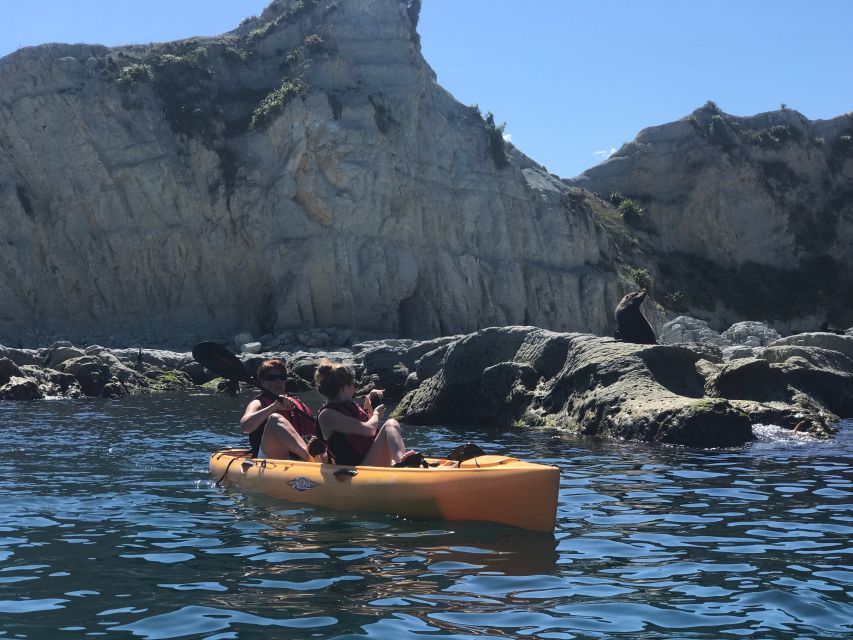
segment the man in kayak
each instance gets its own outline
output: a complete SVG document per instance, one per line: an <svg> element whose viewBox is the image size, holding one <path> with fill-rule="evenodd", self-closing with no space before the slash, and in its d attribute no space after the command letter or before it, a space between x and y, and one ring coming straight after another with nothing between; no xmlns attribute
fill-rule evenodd
<svg viewBox="0 0 853 640"><path fill-rule="evenodd" d="M317 462L323 462L323 455L312 456L309 452L309 442L319 436L315 419L309 408L298 399L285 393L286 388L287 372L285 363L277 358L261 362L258 371L258 379L273 393L279 394L278 400L274 401L263 394L257 396L248 404L240 421L242 432L248 434L253 458L294 459Z"/></svg>
<svg viewBox="0 0 853 640"><path fill-rule="evenodd" d="M363 407L352 401L356 390L354 372L348 366L333 363L329 360L322 360L315 373L314 384L328 401L319 411L317 416L322 435L327 443L330 456L336 464L354 466L358 465L387 467L392 466L427 466L421 455L413 451L406 451L402 438L400 425L395 419L390 419L381 424L385 411L380 390L373 390L365 397Z"/></svg>

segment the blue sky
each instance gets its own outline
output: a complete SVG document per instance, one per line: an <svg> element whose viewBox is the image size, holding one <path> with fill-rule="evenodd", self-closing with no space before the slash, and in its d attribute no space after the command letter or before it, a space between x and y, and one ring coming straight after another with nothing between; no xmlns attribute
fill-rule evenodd
<svg viewBox="0 0 853 640"><path fill-rule="evenodd" d="M779 108L781 102L813 119L829 118L853 110L853 1L843 0L644 0L424 0L419 29L425 58L437 73L439 82L465 104L478 103L483 111L492 111L517 147L553 172L568 178L597 163L645 127L677 120L711 99L731 114L746 115ZM267 0L148 0L134 3L100 0L42 0L35 2L3 1L3 19L0 23L0 56L25 46L49 42L89 42L109 45L169 40L198 35L214 35L235 27L244 16L261 13Z"/></svg>

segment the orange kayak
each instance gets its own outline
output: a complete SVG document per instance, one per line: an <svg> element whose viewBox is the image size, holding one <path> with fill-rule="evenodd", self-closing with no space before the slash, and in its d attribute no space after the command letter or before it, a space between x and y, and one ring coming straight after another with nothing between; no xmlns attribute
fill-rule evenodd
<svg viewBox="0 0 853 640"><path fill-rule="evenodd" d="M420 520L475 521L494 522L542 532L552 532L555 526L559 478L557 467L531 463L500 455L484 455L459 463L447 460L427 459L437 465L429 469L347 466L287 460L251 459L247 449L226 449L212 455L209 465L211 476L250 492L262 493L277 499L341 510L376 512Z"/></svg>

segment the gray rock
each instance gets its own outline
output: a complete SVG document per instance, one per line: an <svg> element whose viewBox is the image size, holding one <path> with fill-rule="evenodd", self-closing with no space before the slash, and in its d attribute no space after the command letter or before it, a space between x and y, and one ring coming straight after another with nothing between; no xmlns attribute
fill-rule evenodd
<svg viewBox="0 0 853 640"><path fill-rule="evenodd" d="M29 401L40 399L43 397L35 381L29 378L17 377L13 377L0 387L0 400Z"/></svg>
<svg viewBox="0 0 853 640"><path fill-rule="evenodd" d="M790 428L805 418L832 431L832 424L849 411L847 396L840 392L841 376L829 381L829 374L807 363L805 369L814 379L807 380L796 366L771 364L767 359L750 358L724 363L720 350L712 345L636 345L583 334L558 334L531 327L490 328L460 338L421 356L414 379L411 375L403 385L408 391L394 412L396 417L414 424L483 424L500 425L530 423L559 427L591 435L707 447L736 446L752 439L751 423L772 417L776 422Z"/></svg>
<svg viewBox="0 0 853 640"><path fill-rule="evenodd" d="M137 372L124 365L117 357L109 353L102 353L95 355L86 355L68 360L58 365L57 369L61 372L73 375L77 380L84 394L88 396L101 397L116 397L130 393L137 393L147 389L150 385L149 380L144 375Z"/></svg>
<svg viewBox="0 0 853 640"><path fill-rule="evenodd" d="M0 357L0 384L4 384L14 377L22 377L23 375L21 371L16 364L6 357Z"/></svg>
<svg viewBox="0 0 853 640"><path fill-rule="evenodd" d="M88 396L100 397L105 386L112 378L109 366L96 356L90 355L85 355L81 357L65 361L57 366L59 371L73 375L79 383L84 394Z"/></svg>
<svg viewBox="0 0 853 640"><path fill-rule="evenodd" d="M772 347L793 345L795 346L816 347L840 352L849 358L853 359L853 336L832 334L833 333L814 332L798 334L782 338L770 344Z"/></svg>
<svg viewBox="0 0 853 640"><path fill-rule="evenodd" d="M723 347L722 352L724 360L728 361L746 358L751 358L756 357L756 348L745 346L731 346L729 347Z"/></svg>
<svg viewBox="0 0 853 640"><path fill-rule="evenodd" d="M50 368L54 368L59 364L67 360L84 355L84 351L69 345L71 343L58 343L51 346L44 355L44 366Z"/></svg>
<svg viewBox="0 0 853 640"><path fill-rule="evenodd" d="M262 346L260 342L251 342L243 344L240 348L241 353L253 354L257 354L261 352Z"/></svg>
<svg viewBox="0 0 853 640"><path fill-rule="evenodd" d="M242 349L243 345L254 342L254 338L251 332L241 332L234 336L233 341L234 344L237 349Z"/></svg>
<svg viewBox="0 0 853 640"><path fill-rule="evenodd" d="M766 346L781 338L780 334L775 330L760 322L750 321L745 321L734 324L722 333L721 337L734 345L743 345L751 347L755 347Z"/></svg>
<svg viewBox="0 0 853 640"><path fill-rule="evenodd" d="M705 384L705 394L710 397L718 397L733 400L756 400L762 402L781 401L785 402L791 399L781 372L766 360L755 358L740 358L725 364L715 374L708 377Z"/></svg>
<svg viewBox="0 0 853 640"><path fill-rule="evenodd" d="M664 324L659 335L659 341L664 344L701 343L727 347L731 342L709 327L706 321L682 315Z"/></svg>
<svg viewBox="0 0 853 640"><path fill-rule="evenodd" d="M41 364L43 359L37 350L29 349L19 349L7 347L0 345L0 357L6 358L18 366L27 365L37 365Z"/></svg>
<svg viewBox="0 0 853 640"><path fill-rule="evenodd" d="M75 398L83 395L80 385L76 378L72 375L52 369L47 369L31 365L25 365L21 367L24 376L36 382L40 393L42 397L64 397Z"/></svg>

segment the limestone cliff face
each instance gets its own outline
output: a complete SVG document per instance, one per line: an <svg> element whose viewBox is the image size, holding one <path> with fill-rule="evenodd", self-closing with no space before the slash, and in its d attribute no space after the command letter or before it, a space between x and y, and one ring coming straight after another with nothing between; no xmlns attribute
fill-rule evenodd
<svg viewBox="0 0 853 640"><path fill-rule="evenodd" d="M161 340L226 335L245 328L261 333L302 326L335 326L416 336L469 332L488 325L532 324L557 330L611 331L613 310L624 288L617 275L617 250L588 195L561 182L501 140L499 129L443 90L421 55L416 30L417 4L400 0L274 1L261 17L217 38L118 48L82 45L48 45L20 50L0 62L0 343L49 336Z"/></svg>
<svg viewBox="0 0 853 640"><path fill-rule="evenodd" d="M681 121L646 129L608 160L566 183L596 192L606 199L615 191L635 202L644 212L623 220L647 256L642 265L650 270L654 283L653 296L675 311L685 310L722 328L741 318L767 319L783 330L811 325L813 330L824 319L844 328L853 322L853 283L850 279L853 256L853 120L851 113L828 121L810 121L790 108L746 118L727 115L710 103Z"/></svg>

